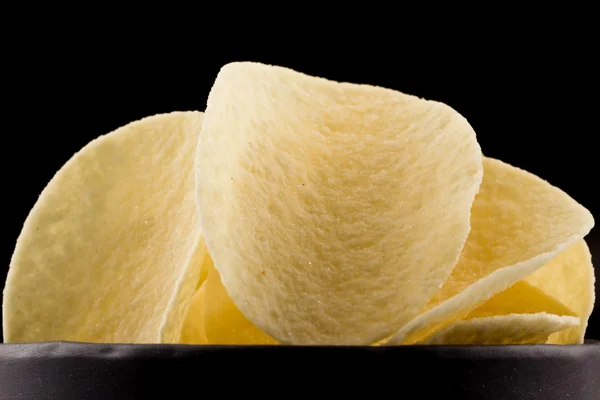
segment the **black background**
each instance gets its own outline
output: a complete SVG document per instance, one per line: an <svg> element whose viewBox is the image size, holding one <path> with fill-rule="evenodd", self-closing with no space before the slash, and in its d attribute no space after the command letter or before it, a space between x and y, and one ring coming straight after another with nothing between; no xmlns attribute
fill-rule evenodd
<svg viewBox="0 0 600 400"><path fill-rule="evenodd" d="M486 20L459 36L448 34L452 29L427 36L427 29L399 33L394 26L385 31L376 27L372 36L366 36L355 22L334 33L321 33L319 21L306 21L302 32L277 27L259 32L257 27L246 27L226 36L223 29L201 29L212 17L204 15L187 29L162 27L149 23L143 28L122 32L113 25L96 24L84 33L85 21L75 27L49 23L35 29L30 39L18 34L5 42L3 66L8 69L3 78L3 96L8 105L4 113L2 186L3 210L0 280L4 280L16 239L27 214L40 192L56 171L77 151L92 139L129 122L152 114L177 110L203 110L208 92L220 66L231 61L256 61L286 66L310 74L337 80L380 85L449 104L468 119L476 131L484 153L535 173L563 189L597 216L600 212L597 190L598 153L595 143L598 117L596 44L592 25L571 20L568 26L557 19L544 24L527 22L516 28L515 21L503 21L488 33L481 30ZM595 228L588 238L594 257L600 258L600 236ZM588 330L588 336L600 339L600 314L597 310ZM316 31L312 37L307 37L306 30Z"/></svg>

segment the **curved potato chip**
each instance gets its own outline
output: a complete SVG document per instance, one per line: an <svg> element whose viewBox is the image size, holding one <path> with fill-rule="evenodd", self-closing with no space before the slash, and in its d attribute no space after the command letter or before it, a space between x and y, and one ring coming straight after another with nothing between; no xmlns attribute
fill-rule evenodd
<svg viewBox="0 0 600 400"><path fill-rule="evenodd" d="M519 281L508 289L494 296L474 310L470 312L465 319L469 319L512 314L535 314L543 312L559 316L572 316L577 317L577 314L555 298L524 281Z"/></svg>
<svg viewBox="0 0 600 400"><path fill-rule="evenodd" d="M561 316L576 316L578 315L556 299L524 281L520 281L509 288L502 292L497 294L469 313L464 319L469 320L477 318L481 318L502 316L512 314L529 314L546 313ZM422 335L421 338L417 343L427 340ZM388 340L385 340L375 344L382 345Z"/></svg>
<svg viewBox="0 0 600 400"><path fill-rule="evenodd" d="M209 96L198 147L196 168L198 180L197 195L204 238L229 295L244 315L263 331L284 344L368 344L388 336L416 315L439 289L455 266L469 231L470 208L482 178L481 151L472 128L462 116L445 104L425 100L385 88L329 81L283 68L252 63L232 63L221 68Z"/></svg>
<svg viewBox="0 0 600 400"><path fill-rule="evenodd" d="M214 267L212 262L207 262L208 277L204 286L206 286L205 303L205 326L208 343L213 344L232 345L236 344L251 345L257 345L278 344L278 342L257 328L240 312L231 299L223 286L218 272Z"/></svg>
<svg viewBox="0 0 600 400"><path fill-rule="evenodd" d="M513 314L464 320L452 324L438 331L433 335L416 343L420 345L499 345L522 344L541 344L546 342L550 334L579 325L578 317L552 315L547 313L539 313L537 314Z"/></svg>
<svg viewBox="0 0 600 400"><path fill-rule="evenodd" d="M595 223L589 211L559 189L531 173L491 158L484 158L484 178L471 210L471 231L458 264L447 281L421 314L407 324L388 341L386 345L415 343L446 325L463 318L471 311L493 296L536 271L562 251L587 235Z"/></svg>
<svg viewBox="0 0 600 400"><path fill-rule="evenodd" d="M200 287L194 295L190 304L188 312L183 324L182 332L180 342L182 344L208 344L204 322L205 320L204 314L205 310L205 293L206 285L201 283Z"/></svg>
<svg viewBox="0 0 600 400"><path fill-rule="evenodd" d="M583 343L586 330L595 300L595 278L590 251L585 241L580 241L563 251L549 263L526 278L526 282L557 299L576 313L581 322L579 326L550 335L549 344L579 344Z"/></svg>
<svg viewBox="0 0 600 400"><path fill-rule="evenodd" d="M4 292L3 316L4 338L8 342L69 341L139 343L179 342L183 321L198 281L199 265L204 256L205 248L198 229L195 199L193 166L196 143L202 120L201 112L176 112L150 117L131 123L93 141L72 157L56 174L43 191L27 218L15 248Z"/></svg>

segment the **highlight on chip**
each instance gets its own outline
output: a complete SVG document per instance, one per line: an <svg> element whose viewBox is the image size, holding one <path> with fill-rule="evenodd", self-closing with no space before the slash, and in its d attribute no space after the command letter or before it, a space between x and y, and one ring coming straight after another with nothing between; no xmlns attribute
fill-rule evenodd
<svg viewBox="0 0 600 400"><path fill-rule="evenodd" d="M505 290L517 282L527 277L553 259L562 251L581 240L593 228L594 220L589 211L564 192L531 173L491 158L484 158L484 178L471 210L471 230L460 259L449 278L441 289L418 316L407 324L386 342L387 345L416 343L449 324L463 318L494 295Z"/></svg>
<svg viewBox="0 0 600 400"><path fill-rule="evenodd" d="M485 317L459 321L451 324L439 330L432 335L415 343L421 345L498 345L531 344L544 344L551 334L579 325L579 318L570 316L559 316L546 313L538 313L536 314L513 314L498 316Z"/></svg>
<svg viewBox="0 0 600 400"><path fill-rule="evenodd" d="M380 87L330 81L280 67L244 62L228 64L220 70L208 99L196 159L197 197L203 236L224 285L235 305L257 327L283 344L368 344L389 336L419 313L444 283L455 266L468 235L470 208L482 178L482 155L473 130L466 120L449 106Z"/></svg>
<svg viewBox="0 0 600 400"><path fill-rule="evenodd" d="M206 286L203 282L193 297L183 324L180 342L182 344L192 344L196 345L201 344L208 344L208 340L206 334L204 313L205 311L205 298Z"/></svg>
<svg viewBox="0 0 600 400"><path fill-rule="evenodd" d="M552 296L571 309L580 319L581 323L576 327L558 332L550 336L548 343L553 344L579 344L583 343L586 330L595 300L595 278L590 251L585 241L581 240L559 253L554 259L525 279L525 281L548 295Z"/></svg>
<svg viewBox="0 0 600 400"><path fill-rule="evenodd" d="M66 163L49 182L28 216L16 244L4 290L3 311L4 338L6 342L72 341L116 343L179 343L184 318L196 288L200 267L206 250L198 228L194 189L194 167L195 147L203 116L201 112L174 112L145 118L122 127L89 143Z"/></svg>

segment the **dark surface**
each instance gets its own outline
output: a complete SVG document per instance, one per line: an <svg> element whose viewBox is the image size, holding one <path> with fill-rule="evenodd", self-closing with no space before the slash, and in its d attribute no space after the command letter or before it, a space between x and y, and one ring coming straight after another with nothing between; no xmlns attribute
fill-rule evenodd
<svg viewBox="0 0 600 400"><path fill-rule="evenodd" d="M597 124L598 108L598 71L595 12L561 5L556 11L547 6L528 16L523 7L498 6L488 15L474 16L475 10L468 9L468 21L459 21L445 14L447 25L429 20L431 10L418 28L405 27L416 15L377 8L377 15L367 19L361 6L356 20L340 17L319 19L314 9L299 28L288 18L269 18L268 24L248 17L248 26L205 10L181 10L170 19L162 13L154 18L138 16L116 21L104 18L70 18L70 12L25 12L22 22L14 12L6 19L18 27L8 36L2 54L3 79L2 92L7 104L3 110L2 204L3 208L0 282L2 286L17 236L28 213L47 182L69 158L91 140L129 122L156 113L191 109L204 110L209 90L220 67L227 62L248 60L287 66L306 73L333 79L384 86L449 104L467 118L476 131L484 153L530 171L557 185L599 217ZM600 314L597 309L589 325L588 336L600 339ZM600 237L595 228L588 239L595 260L600 257ZM219 29L208 26L214 18ZM393 21L380 20L389 14ZM500 16L502 9L511 15Z"/></svg>
<svg viewBox="0 0 600 400"><path fill-rule="evenodd" d="M371 398L392 396L397 399L429 398L475 400L598 400L600 396L600 343L591 344L572 346L531 345L521 346L414 346L387 348L361 347L228 347L171 345L102 345L62 343L0 345L0 400L132 400L153 398L172 399L213 397L227 398L311 396L324 395L339 398L350 395Z"/></svg>

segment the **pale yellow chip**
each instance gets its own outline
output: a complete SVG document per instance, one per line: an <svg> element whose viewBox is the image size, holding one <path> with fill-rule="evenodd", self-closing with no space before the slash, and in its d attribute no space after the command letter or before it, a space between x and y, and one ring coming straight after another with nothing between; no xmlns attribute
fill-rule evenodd
<svg viewBox="0 0 600 400"><path fill-rule="evenodd" d="M499 345L522 344L544 344L550 335L568 328L576 327L579 323L579 318L570 316L559 316L546 313L538 313L536 314L513 314L498 316L486 317L460 321L449 325L427 338L416 342L421 345Z"/></svg>
<svg viewBox="0 0 600 400"><path fill-rule="evenodd" d="M4 337L6 342L69 341L137 343L179 342L184 318L194 293L205 248L198 228L194 189L194 167L195 147L202 123L202 112L176 112L146 118L129 124L91 142L69 160L57 173L43 191L27 218L16 245L4 291L3 318Z"/></svg>
<svg viewBox="0 0 600 400"><path fill-rule="evenodd" d="M406 325L386 343L390 345L415 343L448 324L461 319L488 299L528 276L551 260L560 252L583 238L593 227L594 221L590 212L561 190L532 174L494 159L484 158L484 178L472 209L470 234L458 264L448 280L420 315Z"/></svg>
<svg viewBox="0 0 600 400"><path fill-rule="evenodd" d="M378 87L336 82L309 76L288 69L252 63L232 63L221 69L210 93L197 152L197 196L203 234L228 293L246 317L279 342L289 344L367 344L386 337L417 315L443 284L457 262L469 231L470 208L482 178L482 155L473 130L463 117L446 105Z"/></svg>
<svg viewBox="0 0 600 400"><path fill-rule="evenodd" d="M512 314L535 314L543 312L559 316L571 316L578 317L577 313L565 306L562 302L524 281L520 281L503 292L497 294L469 313L465 319L469 319Z"/></svg>
<svg viewBox="0 0 600 400"><path fill-rule="evenodd" d="M595 278L590 251L584 240L580 241L563 251L550 262L530 276L525 279L527 283L539 289L548 295L552 296L574 311L581 321L579 326L550 335L548 343L555 344L579 344L583 342L589 318L595 302Z"/></svg>
<svg viewBox="0 0 600 400"><path fill-rule="evenodd" d="M185 344L208 344L208 340L206 335L205 320L205 316L206 304L205 300L206 286L206 281L208 277L208 273L212 266L212 259L206 251L200 269L196 292L193 297L183 324L180 343Z"/></svg>
<svg viewBox="0 0 600 400"><path fill-rule="evenodd" d="M520 281L502 292L497 294L469 313L464 319L469 320L478 318L482 318L503 316L511 314L531 314L546 313L561 316L576 316L578 315L556 299L524 281ZM415 343L424 342L423 337ZM387 341L383 341L375 344L382 345Z"/></svg>
<svg viewBox="0 0 600 400"><path fill-rule="evenodd" d="M180 343L185 344L208 344L204 321L205 323L205 299L206 285L202 283L193 297L186 317L184 321L181 336Z"/></svg>
<svg viewBox="0 0 600 400"><path fill-rule="evenodd" d="M278 344L275 340L256 327L240 312L231 299L223 286L218 272L211 262L206 263L208 276L204 286L206 286L206 291L204 304L205 308L204 316L207 341L211 344L234 345L257 345Z"/></svg>

